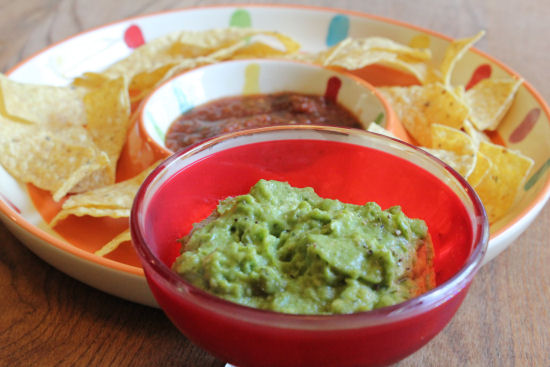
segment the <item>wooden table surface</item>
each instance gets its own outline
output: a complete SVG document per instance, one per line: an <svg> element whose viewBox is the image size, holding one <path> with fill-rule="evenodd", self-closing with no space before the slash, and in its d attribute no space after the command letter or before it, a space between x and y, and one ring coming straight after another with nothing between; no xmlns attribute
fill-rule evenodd
<svg viewBox="0 0 550 367"><path fill-rule="evenodd" d="M65 275L36 257L0 223L0 366L170 366L223 366L224 362L193 345L173 327L161 311L122 300L89 287ZM550 204L546 206L534 222L507 250L480 270L463 305L449 325L425 347L401 362L397 366L550 366ZM316 1L296 1L292 3L335 7L363 11L404 21L455 37L465 37L485 28L489 32L476 46L505 63L531 82L545 100L550 101L550 57L548 51L550 44L550 6L546 0L447 0L368 0L364 1L320 0ZM34 0L18 1L0 0L0 71L5 71L21 60L52 43L84 30L130 16L168 9L210 4L234 3L231 1L137 0Z"/></svg>

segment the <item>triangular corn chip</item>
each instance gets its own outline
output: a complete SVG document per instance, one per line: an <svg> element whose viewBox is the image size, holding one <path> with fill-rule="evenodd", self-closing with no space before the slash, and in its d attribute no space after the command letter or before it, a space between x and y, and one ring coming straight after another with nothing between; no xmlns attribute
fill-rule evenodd
<svg viewBox="0 0 550 367"><path fill-rule="evenodd" d="M525 156L520 153L498 145L486 142L481 142L479 148L480 152L486 156L492 163L491 167L488 173L476 186L476 191L480 197L486 209L490 223L493 223L505 215L515 201L519 190L522 184L525 180L534 163L532 159Z"/></svg>
<svg viewBox="0 0 550 367"><path fill-rule="evenodd" d="M104 256L117 249L120 244L127 241L131 241L131 234L129 229L124 231L118 235L100 249L95 252L95 255L102 256Z"/></svg>
<svg viewBox="0 0 550 367"><path fill-rule="evenodd" d="M114 183L116 167L122 148L125 143L129 125L130 109L130 104L126 80L122 77L114 80L105 80L101 86L90 91L84 96L83 101L86 112L87 129L98 148L107 153L110 163L105 174L106 178L105 184L109 184Z"/></svg>
<svg viewBox="0 0 550 367"><path fill-rule="evenodd" d="M78 88L30 84L13 81L0 73L0 115L13 121L41 124L55 123L58 124L76 124L80 125L84 124L86 120L84 107L82 101L82 97L85 91Z"/></svg>
<svg viewBox="0 0 550 367"><path fill-rule="evenodd" d="M489 78L481 81L465 93L465 100L471 109L469 118L478 130L495 130L504 116L511 106L517 91L523 80L511 78L503 78L499 79Z"/></svg>
<svg viewBox="0 0 550 367"><path fill-rule="evenodd" d="M483 30L476 35L472 37L460 39L455 40L451 42L447 49L443 60L440 67L442 82L446 85L450 86L450 82L452 73L456 64L470 48L473 44L479 40L485 33Z"/></svg>
<svg viewBox="0 0 550 367"><path fill-rule="evenodd" d="M430 125L436 123L460 129L469 112L468 107L460 100L456 96L450 89L439 83L434 83L422 86L396 87L380 88L380 90L390 103L404 127L419 144L427 147L431 147L431 134Z"/></svg>
<svg viewBox="0 0 550 367"><path fill-rule="evenodd" d="M115 218L129 217L130 211L135 195L143 181L156 165L156 163L133 178L114 184L85 192L81 194L71 196L62 204L62 210L50 221L50 226L54 227L60 221L71 215L82 216L87 215L97 217L107 216Z"/></svg>
<svg viewBox="0 0 550 367"><path fill-rule="evenodd" d="M476 156L468 155L462 155L452 151L439 149L422 148L447 164L461 175L464 176L468 175L473 169L475 165Z"/></svg>
<svg viewBox="0 0 550 367"><path fill-rule="evenodd" d="M485 177L492 169L492 164L488 157L482 153L478 151L476 154L476 163L471 173L466 177L471 186L475 189L476 187Z"/></svg>
<svg viewBox="0 0 550 367"><path fill-rule="evenodd" d="M76 185L84 178L100 172L109 164L109 159L106 154L97 148L86 129L77 125L62 126L27 124L11 121L0 117L0 162L12 176L24 182L29 182L42 189L52 191L54 200L58 201L67 193L73 191Z"/></svg>

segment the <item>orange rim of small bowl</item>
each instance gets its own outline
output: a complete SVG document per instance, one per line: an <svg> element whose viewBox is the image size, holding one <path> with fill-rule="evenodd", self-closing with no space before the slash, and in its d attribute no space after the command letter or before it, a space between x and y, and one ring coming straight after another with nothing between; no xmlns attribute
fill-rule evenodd
<svg viewBox="0 0 550 367"><path fill-rule="evenodd" d="M65 42L89 33L118 24L165 14L205 9L226 8L261 8L298 9L343 14L370 19L406 28L451 42L453 38L425 28L397 20L363 12L336 8L302 5L268 4L242 4L215 5L192 7L155 12L127 18L104 24L70 36L52 44L32 54L9 69L5 74L9 75L41 54ZM0 198L0 211L14 223L34 236L66 252L97 264L116 270L127 273L144 276L142 268L129 265L105 258L83 250L44 231L29 222L20 214L10 206L6 200ZM500 236L540 203L550 197L550 177L532 203L514 217L509 223L490 235L490 240L494 240ZM542 97L529 82L524 80L523 85L531 95L535 98L546 115L550 118L550 109ZM493 57L473 47L470 50L495 64L512 76L520 77L520 75L504 64Z"/></svg>

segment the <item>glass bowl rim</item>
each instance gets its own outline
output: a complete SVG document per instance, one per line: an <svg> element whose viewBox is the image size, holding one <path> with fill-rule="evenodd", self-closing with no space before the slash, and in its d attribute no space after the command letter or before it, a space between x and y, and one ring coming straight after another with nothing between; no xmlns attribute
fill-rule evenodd
<svg viewBox="0 0 550 367"><path fill-rule="evenodd" d="M173 292L183 297L182 288L189 294L186 298L198 306L227 317L261 325L269 325L281 328L320 330L348 329L389 324L425 313L451 299L467 287L481 266L483 258L487 250L489 235L487 215L481 201L473 189L465 179L447 164L420 148L397 139L358 129L309 125L294 125L268 127L244 130L215 137L178 151L158 165L145 180L138 191L131 210L130 223L132 242L143 264L146 277L154 277ZM389 142L421 156L427 161L431 161L435 166L451 175L452 179L456 180L466 195L470 199L474 217L471 218L473 227L472 250L462 267L453 276L426 293L397 304L368 311L346 314L313 315L305 314L291 314L259 309L228 301L196 287L179 276L161 261L147 246L138 220L147 189L165 168L177 161L196 154L208 148L232 139L237 139L249 136L282 131L320 132L322 133L351 135Z"/></svg>

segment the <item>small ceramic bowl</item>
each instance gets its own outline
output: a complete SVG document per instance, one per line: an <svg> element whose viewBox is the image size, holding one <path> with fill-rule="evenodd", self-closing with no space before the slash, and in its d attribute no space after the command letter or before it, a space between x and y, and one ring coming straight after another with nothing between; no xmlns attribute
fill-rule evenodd
<svg viewBox="0 0 550 367"><path fill-rule="evenodd" d="M168 155L174 152L165 146L165 136L172 123L182 114L200 105L225 97L288 92L326 96L335 100L353 114L366 129L371 122L375 121L382 126L392 130L401 125L396 122L396 117L389 105L377 90L367 82L349 73L327 69L319 66L295 61L256 59L248 60L228 61L200 67L181 74L165 82L144 101L139 116L139 125L140 133L156 151Z"/></svg>
<svg viewBox="0 0 550 367"><path fill-rule="evenodd" d="M474 191L462 177L443 163L418 148L396 140L357 129L301 126L273 127L249 130L223 135L178 152L162 163L146 180L136 196L130 219L132 238L150 287L158 303L172 321L190 340L221 359L242 367L269 366L364 366L390 364L405 357L424 345L444 328L458 309L485 254L488 240L488 222L483 206ZM244 194L261 178L285 181L296 187L310 186L321 196L357 204L375 200L383 208L399 204L407 216L426 220L434 245L434 266L437 286L429 292L399 304L366 312L340 315L292 315L255 309L220 299L191 285L170 269L182 245L177 240L189 232L193 224L207 217L220 200L228 196Z"/></svg>

